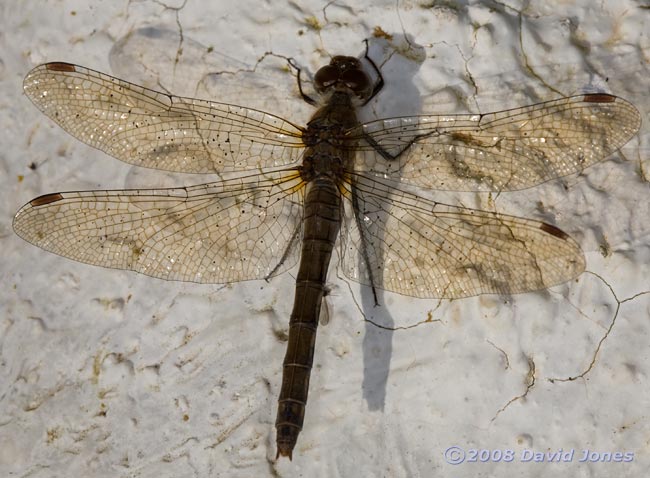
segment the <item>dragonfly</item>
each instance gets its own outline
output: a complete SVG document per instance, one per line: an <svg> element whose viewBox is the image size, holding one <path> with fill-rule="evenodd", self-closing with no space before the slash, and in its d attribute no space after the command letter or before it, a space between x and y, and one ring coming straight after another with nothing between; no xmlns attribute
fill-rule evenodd
<svg viewBox="0 0 650 478"><path fill-rule="evenodd" d="M590 93L484 114L419 115L387 118L360 123L356 112L382 91L383 77L366 50L365 57L335 56L314 75L312 97L302 90L301 71L293 62L302 99L318 108L305 127L253 108L162 93L80 66L56 61L35 67L24 79L24 92L37 108L77 139L131 165L168 171L219 175L216 181L176 188L79 191L49 193L31 200L16 213L13 225L18 236L43 249L86 264L134 271L160 279L216 284L271 278L299 264L276 422L277 456L291 457L304 421L318 323L331 257L338 243L339 267L347 278L376 290L382 290L419 298L457 299L482 294L514 294L544 289L577 278L586 266L580 245L560 228L545 222L435 201L420 192L427 190L507 192L524 189L580 171L608 157L629 141L640 129L640 114L630 102L607 93ZM372 67L374 81L364 65Z"/></svg>

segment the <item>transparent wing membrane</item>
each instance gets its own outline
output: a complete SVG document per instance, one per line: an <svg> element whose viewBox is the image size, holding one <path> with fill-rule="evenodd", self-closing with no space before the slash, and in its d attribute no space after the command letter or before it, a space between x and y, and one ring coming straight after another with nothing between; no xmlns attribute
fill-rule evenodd
<svg viewBox="0 0 650 478"><path fill-rule="evenodd" d="M302 214L302 181L294 170L263 175L256 175L190 187L169 189L69 192L49 194L32 200L20 209L14 218L14 230L24 239L48 251L82 262L105 267L131 270L158 278L205 283L222 283L264 278L293 266L298 259Z"/></svg>
<svg viewBox="0 0 650 478"><path fill-rule="evenodd" d="M244 107L170 95L151 90L80 66L63 63L50 63L34 68L24 79L24 92L39 109L74 137L127 163L149 168L190 173L215 173L247 170L286 165L296 162L302 153L302 130L291 123L271 114Z"/></svg>
<svg viewBox="0 0 650 478"><path fill-rule="evenodd" d="M376 176L431 189L462 191L508 191L525 189L553 179L576 173L606 158L625 144L639 129L641 120L639 111L627 101L607 94L586 94L498 112L472 115L418 116L391 118L369 122L355 129L350 135L362 140L356 170L368 172Z"/></svg>
<svg viewBox="0 0 650 478"><path fill-rule="evenodd" d="M343 238L341 268L346 276L361 283L405 295L426 298L460 298L489 293L510 294L543 289L576 278L585 268L583 253L579 245L565 233L549 224L491 212L476 210L434 202L394 188L391 184L356 175L353 184L357 199L359 220L351 220Z"/></svg>

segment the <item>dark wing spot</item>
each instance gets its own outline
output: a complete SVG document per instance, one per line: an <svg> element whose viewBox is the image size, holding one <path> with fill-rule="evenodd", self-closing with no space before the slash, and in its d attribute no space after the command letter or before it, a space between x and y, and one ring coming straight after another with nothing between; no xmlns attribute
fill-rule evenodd
<svg viewBox="0 0 650 478"><path fill-rule="evenodd" d="M45 205L62 200L63 196L59 193L53 193L38 197L29 202L31 206L36 207Z"/></svg>
<svg viewBox="0 0 650 478"><path fill-rule="evenodd" d="M49 70L56 71L71 72L75 72L76 70L74 65L72 64L61 62L52 62L54 63L50 63L46 64L46 68Z"/></svg>
<svg viewBox="0 0 650 478"><path fill-rule="evenodd" d="M615 102L616 98L615 96L603 93L599 93L595 94L588 94L584 96L584 102L601 103L608 103Z"/></svg>
<svg viewBox="0 0 650 478"><path fill-rule="evenodd" d="M554 236L564 240L569 238L568 234L556 227L552 225L545 223L541 223L540 228L543 231Z"/></svg>

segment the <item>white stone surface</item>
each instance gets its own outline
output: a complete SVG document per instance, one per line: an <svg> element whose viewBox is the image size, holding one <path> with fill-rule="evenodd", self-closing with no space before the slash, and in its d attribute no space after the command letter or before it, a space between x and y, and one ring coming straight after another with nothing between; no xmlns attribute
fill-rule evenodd
<svg viewBox="0 0 650 478"><path fill-rule="evenodd" d="M0 476L62 477L437 476L640 476L649 469L650 229L649 213L650 11L645 3L631 0L519 2L414 1L336 2L232 2L27 0L0 4L0 125L3 137L0 158L0 278ZM13 235L11 217L21 205L40 194L63 190L123 188L132 184L156 186L165 173L141 173L73 139L34 108L22 93L22 78L33 66L46 61L69 61L177 94L231 101L281 114L303 124L311 111L297 96L294 78L279 68L284 61L270 56L250 73L265 52L293 58L313 73L332 54L359 55L377 27L394 38L382 44L375 39L371 52L383 59L387 87L366 113L367 117L428 112L490 111L587 91L607 91L633 101L644 116L642 130L621 153L579 175L515 194L462 196L463 203L552 222L575 237L586 252L588 271L576 281L542 292L509 297L487 296L457 301L425 301L384 293L382 307L374 308L368 292L331 269L330 323L320 329L305 424L292 460L275 460L275 417L286 331L293 293L292 272L272 281L210 286L165 282L131 273L82 265L41 251ZM443 452L452 446L470 450L513 450L514 461L448 463ZM576 450L572 463L522 462L522 451L554 452ZM632 462L579 463L583 450L633 453ZM365 317L396 330L386 330L364 321ZM178 180L197 183L203 179L187 176Z"/></svg>

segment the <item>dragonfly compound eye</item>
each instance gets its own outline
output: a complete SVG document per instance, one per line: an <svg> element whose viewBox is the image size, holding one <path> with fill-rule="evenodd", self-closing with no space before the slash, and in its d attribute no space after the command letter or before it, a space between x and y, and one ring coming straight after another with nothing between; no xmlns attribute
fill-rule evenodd
<svg viewBox="0 0 650 478"><path fill-rule="evenodd" d="M340 73L339 69L334 66L330 65L326 65L318 70L314 78L314 85L317 91L322 92L326 90L335 84L339 79Z"/></svg>
<svg viewBox="0 0 650 478"><path fill-rule="evenodd" d="M340 80L342 82L359 97L364 98L370 93L371 89L370 78L360 69L352 69L342 73Z"/></svg>

